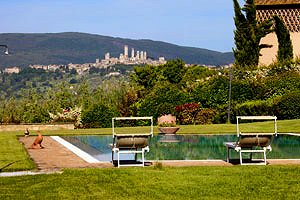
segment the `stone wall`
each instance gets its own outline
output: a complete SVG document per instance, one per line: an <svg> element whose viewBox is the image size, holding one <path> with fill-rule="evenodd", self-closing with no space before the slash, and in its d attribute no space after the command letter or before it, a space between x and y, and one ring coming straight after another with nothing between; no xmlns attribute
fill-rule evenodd
<svg viewBox="0 0 300 200"><path fill-rule="evenodd" d="M74 129L74 124L1 124L0 127L0 131L21 131L19 130L25 131L26 128L28 128L30 132L32 129L33 131L42 130L66 130L66 129L70 130Z"/></svg>

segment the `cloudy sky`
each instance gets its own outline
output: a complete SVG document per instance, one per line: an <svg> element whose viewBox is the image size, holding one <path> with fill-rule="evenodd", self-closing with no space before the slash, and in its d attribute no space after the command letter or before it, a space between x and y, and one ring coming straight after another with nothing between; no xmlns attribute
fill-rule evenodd
<svg viewBox="0 0 300 200"><path fill-rule="evenodd" d="M46 33L69 32L82 32L117 37L135 39L148 39L167 42L183 46L197 47L220 51L231 51L234 45L233 36L234 25L233 20L233 0L127 0L0 0L1 3L2 17L0 29L0 33Z"/></svg>

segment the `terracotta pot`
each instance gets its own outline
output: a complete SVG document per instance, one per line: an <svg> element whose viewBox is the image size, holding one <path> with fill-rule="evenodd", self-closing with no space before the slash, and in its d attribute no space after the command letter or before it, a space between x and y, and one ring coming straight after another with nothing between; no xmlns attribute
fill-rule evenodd
<svg viewBox="0 0 300 200"><path fill-rule="evenodd" d="M174 134L181 128L179 127L158 127L158 128L160 132L160 133L167 134Z"/></svg>

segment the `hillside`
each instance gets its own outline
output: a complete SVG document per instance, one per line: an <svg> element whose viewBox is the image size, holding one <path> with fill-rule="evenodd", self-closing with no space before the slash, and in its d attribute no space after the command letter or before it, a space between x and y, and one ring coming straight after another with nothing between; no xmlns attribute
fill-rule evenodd
<svg viewBox="0 0 300 200"><path fill-rule="evenodd" d="M156 59L160 56L164 56L167 60L175 58L181 58L187 63L203 64L210 65L225 65L233 62L233 52L223 53L200 48L185 47L159 41L145 40L136 40L111 37L91 34L70 32L64 33L55 33L33 34L9 33L0 34L0 44L7 44L12 55L6 56L3 54L0 55L0 68L12 66L19 66L24 67L33 64L57 64L80 63L88 63L95 62L96 57L97 58L103 59L106 52L110 52L111 57L118 57L120 53L123 53L124 45L128 45L129 49L134 48L135 50L146 51L148 56Z"/></svg>

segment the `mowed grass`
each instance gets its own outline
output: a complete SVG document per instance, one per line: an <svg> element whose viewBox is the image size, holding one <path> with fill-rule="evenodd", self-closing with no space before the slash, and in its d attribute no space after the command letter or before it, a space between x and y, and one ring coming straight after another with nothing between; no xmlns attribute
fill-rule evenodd
<svg viewBox="0 0 300 200"><path fill-rule="evenodd" d="M135 199L159 199L166 200L170 199L174 200L179 199L299 199L300 191L300 166L245 166L223 167L211 167L206 166L198 167L153 167L137 168L83 169L71 170L66 170L61 174L42 175L13 177L4 177L0 178L0 199L108 199L124 199L128 200Z"/></svg>
<svg viewBox="0 0 300 200"><path fill-rule="evenodd" d="M21 145L18 139L18 138L14 132L0 132L0 169L3 171L16 171L32 169L36 168L34 163L29 157L25 149L22 144Z"/></svg>

